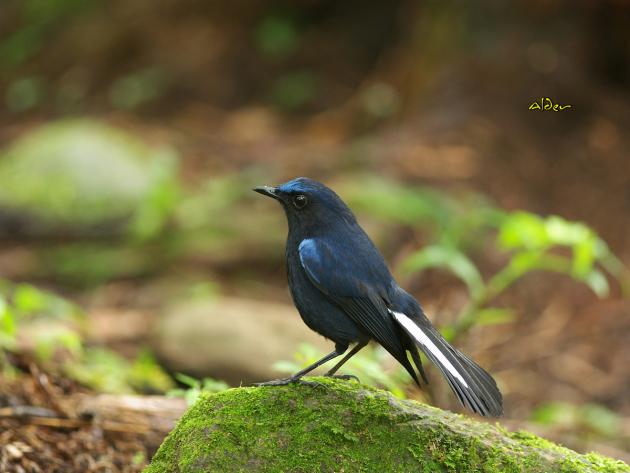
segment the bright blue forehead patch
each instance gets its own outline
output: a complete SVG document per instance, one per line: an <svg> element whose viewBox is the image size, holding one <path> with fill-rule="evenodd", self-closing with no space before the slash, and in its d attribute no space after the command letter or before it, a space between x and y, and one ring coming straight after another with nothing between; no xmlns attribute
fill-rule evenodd
<svg viewBox="0 0 630 473"><path fill-rule="evenodd" d="M304 193L328 190L324 185L320 183L309 178L299 177L281 185L277 187L279 191L285 193Z"/></svg>

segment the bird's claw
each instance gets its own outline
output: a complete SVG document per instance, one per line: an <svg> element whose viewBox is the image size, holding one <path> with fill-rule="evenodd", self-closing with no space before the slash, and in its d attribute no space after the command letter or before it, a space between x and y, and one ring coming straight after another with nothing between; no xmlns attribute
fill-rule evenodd
<svg viewBox="0 0 630 473"><path fill-rule="evenodd" d="M336 379L349 380L353 379L359 383L360 383L360 379L357 376L349 374L340 375L332 374L325 374L324 376Z"/></svg>

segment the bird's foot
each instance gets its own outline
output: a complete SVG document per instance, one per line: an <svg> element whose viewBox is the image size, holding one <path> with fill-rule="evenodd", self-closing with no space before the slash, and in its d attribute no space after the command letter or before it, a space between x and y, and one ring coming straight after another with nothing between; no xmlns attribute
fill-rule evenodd
<svg viewBox="0 0 630 473"><path fill-rule="evenodd" d="M269 386L283 386L291 384L300 384L309 386L314 387L325 387L323 384L315 381L308 381L300 377L291 377L287 378L279 379L258 383L254 383L254 386L260 387Z"/></svg>
<svg viewBox="0 0 630 473"><path fill-rule="evenodd" d="M353 379L360 383L360 379L357 376L348 374L341 375L333 374L325 374L324 376L336 379L349 380Z"/></svg>

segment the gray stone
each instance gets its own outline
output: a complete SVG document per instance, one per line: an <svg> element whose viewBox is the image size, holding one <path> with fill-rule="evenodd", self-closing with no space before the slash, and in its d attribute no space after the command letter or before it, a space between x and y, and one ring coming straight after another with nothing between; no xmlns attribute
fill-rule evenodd
<svg viewBox="0 0 630 473"><path fill-rule="evenodd" d="M82 233L80 229L99 227L101 233L114 228L124 228L124 223L133 221L135 225L151 226L162 222L146 222L149 218L160 219L151 208L153 200L160 196L162 209L169 206L165 202L176 195L170 191L176 187L176 156L171 150L151 148L125 131L92 120L66 120L43 126L27 133L15 141L0 157L0 234L29 234L56 233L61 229L67 233Z"/></svg>
<svg viewBox="0 0 630 473"><path fill-rule="evenodd" d="M203 301L177 305L167 309L156 325L152 342L152 347L158 357L169 369L197 376L209 376L225 380L234 385L277 378L286 375L273 369L271 365L280 360L292 360L301 343L309 343L326 352L333 350L333 344L313 332L305 326L294 307L282 304L231 298L221 298L215 301Z"/></svg>

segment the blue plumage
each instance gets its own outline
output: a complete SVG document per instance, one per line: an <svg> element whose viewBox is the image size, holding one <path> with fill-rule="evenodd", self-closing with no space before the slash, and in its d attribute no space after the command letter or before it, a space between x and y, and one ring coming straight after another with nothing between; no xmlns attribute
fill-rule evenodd
<svg viewBox="0 0 630 473"><path fill-rule="evenodd" d="M298 178L276 187L258 187L253 190L278 200L284 208L289 224L286 252L289 287L295 304L306 325L335 343L335 350L317 362L289 378L261 384L283 384L296 381L316 367L345 353L353 342L356 346L326 374L332 375L351 357L372 340L378 342L400 362L419 385L416 369L427 382L417 349L421 349L439 368L462 404L478 414L498 416L502 414L502 398L494 380L489 374L466 356L447 343L426 317L417 301L400 287L392 277L382 256L357 222L351 211L333 191L322 184L307 178Z"/></svg>

